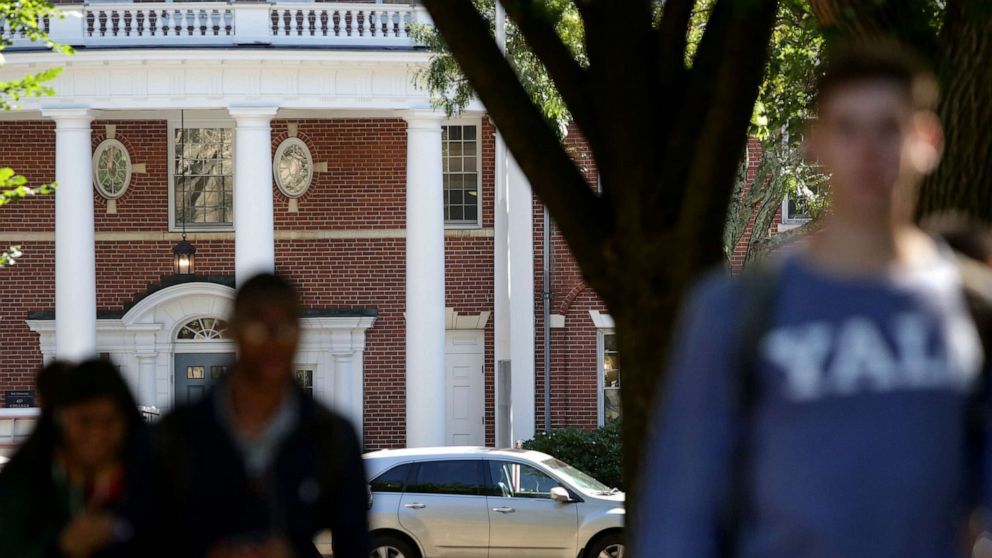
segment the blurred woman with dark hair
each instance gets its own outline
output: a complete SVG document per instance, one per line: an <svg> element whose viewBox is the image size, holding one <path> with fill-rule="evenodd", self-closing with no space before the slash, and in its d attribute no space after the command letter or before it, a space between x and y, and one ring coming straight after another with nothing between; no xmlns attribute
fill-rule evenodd
<svg viewBox="0 0 992 558"><path fill-rule="evenodd" d="M42 395L45 406L35 432L0 476L0 533L5 555L20 557L64 556L74 558L132 555L136 541L136 527L147 508L138 474L148 469L144 424L132 394L116 367L107 361L91 360L57 373L57 377Z"/></svg>

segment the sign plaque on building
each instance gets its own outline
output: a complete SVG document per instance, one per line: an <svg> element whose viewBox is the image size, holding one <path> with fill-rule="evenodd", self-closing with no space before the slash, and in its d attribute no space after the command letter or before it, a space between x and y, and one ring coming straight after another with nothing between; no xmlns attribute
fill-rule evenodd
<svg viewBox="0 0 992 558"><path fill-rule="evenodd" d="M34 392L31 390L9 390L4 392L4 406L7 408L29 408L34 406Z"/></svg>

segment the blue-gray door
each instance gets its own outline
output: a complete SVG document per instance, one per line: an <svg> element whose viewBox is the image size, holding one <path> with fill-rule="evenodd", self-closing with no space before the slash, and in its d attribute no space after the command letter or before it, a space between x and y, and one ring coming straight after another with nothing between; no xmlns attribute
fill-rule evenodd
<svg viewBox="0 0 992 558"><path fill-rule="evenodd" d="M181 353L175 355L175 405L181 405L191 403L203 395L214 381L226 372L234 360L234 353Z"/></svg>

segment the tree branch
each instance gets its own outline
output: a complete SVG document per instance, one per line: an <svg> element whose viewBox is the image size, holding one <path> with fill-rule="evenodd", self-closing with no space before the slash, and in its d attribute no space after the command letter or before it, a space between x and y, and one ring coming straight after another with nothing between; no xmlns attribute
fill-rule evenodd
<svg viewBox="0 0 992 558"><path fill-rule="evenodd" d="M531 0L499 0L523 35L527 43L544 65L563 99L568 106L574 121L584 133L595 152L601 143L597 128L594 124L595 108L589 99L586 74L576 61L572 53L560 38L549 18L545 7Z"/></svg>
<svg viewBox="0 0 992 558"><path fill-rule="evenodd" d="M735 171L733 165L713 165L713 161L738 160L746 141L746 132L761 81L777 7L777 0L718 0L710 19L690 75L690 84L686 98L692 109L685 111L688 118L696 118L698 132L692 140L696 147L690 151L696 156L688 163L681 213L678 218L677 234L682 240L712 238L714 246L701 246L695 261L686 262L692 267L713 264L721 254L717 236L703 234L702 230L724 222Z"/></svg>
<svg viewBox="0 0 992 558"><path fill-rule="evenodd" d="M878 2L864 2L860 0L811 0L810 5L817 18L834 38L851 37L871 37L886 36L893 37L916 49L924 55L930 57L934 56L937 46L935 34L929 24L929 19L924 2L917 0L885 0Z"/></svg>
<svg viewBox="0 0 992 558"><path fill-rule="evenodd" d="M688 28L695 0L667 0L664 4L660 25L658 29L659 71L667 77L666 81L672 78L680 78L685 69L685 55L687 40Z"/></svg>
<svg viewBox="0 0 992 558"><path fill-rule="evenodd" d="M587 270L605 269L603 243L611 226L610 217L555 134L520 83L512 67L500 51L489 31L488 25L469 0L423 0L434 22L459 64L499 129L517 162L530 181L533 189L550 211L574 254L581 263L591 284L598 283Z"/></svg>

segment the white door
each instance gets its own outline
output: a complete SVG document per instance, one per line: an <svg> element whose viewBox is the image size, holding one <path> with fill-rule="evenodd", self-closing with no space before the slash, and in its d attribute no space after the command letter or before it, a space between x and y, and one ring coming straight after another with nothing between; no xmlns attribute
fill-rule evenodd
<svg viewBox="0 0 992 558"><path fill-rule="evenodd" d="M481 446L485 444L484 349L484 337L481 331L447 331L445 364L446 372L446 444L451 445L464 445Z"/></svg>

